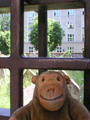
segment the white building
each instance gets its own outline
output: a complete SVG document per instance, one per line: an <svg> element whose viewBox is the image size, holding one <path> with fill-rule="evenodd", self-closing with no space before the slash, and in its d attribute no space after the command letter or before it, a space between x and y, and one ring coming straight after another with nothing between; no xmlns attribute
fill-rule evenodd
<svg viewBox="0 0 90 120"><path fill-rule="evenodd" d="M58 21L59 24L61 24L61 26L65 32L65 36L64 36L62 41L62 45L57 47L58 48L54 51L52 52L56 53L69 51L75 53L82 53L82 49L84 48L84 9L70 9L66 10L54 10L48 11L48 18L53 19L57 21ZM36 12L32 11L33 12L25 12L24 20L25 30L25 37L27 33L26 31L30 31L28 27L29 27L29 25L33 22L32 18L38 15ZM24 48L24 53L36 52L33 46L34 45L31 45L29 40L28 35L25 39Z"/></svg>

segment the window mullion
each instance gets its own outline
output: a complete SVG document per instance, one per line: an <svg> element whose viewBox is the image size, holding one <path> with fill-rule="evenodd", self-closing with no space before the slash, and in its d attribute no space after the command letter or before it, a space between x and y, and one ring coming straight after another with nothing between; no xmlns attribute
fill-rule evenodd
<svg viewBox="0 0 90 120"><path fill-rule="evenodd" d="M86 2L85 6L86 4L85 9L85 42L84 53L85 57L90 59L90 10L89 12L90 8L90 5L89 7L90 1L86 0L85 1ZM88 110L90 111L90 70L86 70L85 72L84 79L84 103Z"/></svg>
<svg viewBox="0 0 90 120"><path fill-rule="evenodd" d="M40 6L38 14L38 33L39 31L38 35L39 47L39 57L47 57L47 10L46 6ZM44 70L43 69L38 72L40 73L44 71Z"/></svg>
<svg viewBox="0 0 90 120"><path fill-rule="evenodd" d="M12 64L10 71L11 69L11 82L10 86L11 90L10 88L11 92L11 114L17 109L23 105L23 79L22 75L23 77L23 72L21 72L22 70L20 68L21 58L20 58L23 52L23 21L24 9L24 5L22 0L11 0L11 56L10 61L11 59L11 66Z"/></svg>

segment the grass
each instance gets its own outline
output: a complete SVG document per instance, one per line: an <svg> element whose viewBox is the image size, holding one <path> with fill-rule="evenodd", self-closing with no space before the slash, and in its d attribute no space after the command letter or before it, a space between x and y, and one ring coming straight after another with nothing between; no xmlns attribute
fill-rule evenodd
<svg viewBox="0 0 90 120"><path fill-rule="evenodd" d="M31 79L33 76L32 72L31 74L29 70L30 69L24 69L23 74L23 84L24 88L28 87L31 83L32 82ZM36 76L38 72L38 70L32 70L32 71Z"/></svg>
<svg viewBox="0 0 90 120"><path fill-rule="evenodd" d="M0 77L0 108L10 108L10 71L7 69L3 69L1 70L0 68L0 72L4 71L5 73L1 79Z"/></svg>
<svg viewBox="0 0 90 120"><path fill-rule="evenodd" d="M6 88L8 88L6 87L8 86L3 83L1 88L0 89L1 93L0 91L0 108L10 108L10 94L8 94L8 92Z"/></svg>
<svg viewBox="0 0 90 120"><path fill-rule="evenodd" d="M84 82L83 80L84 78L84 72L82 71L70 71L66 70L66 72L70 77L71 79L75 80L75 81L79 86L80 88Z"/></svg>

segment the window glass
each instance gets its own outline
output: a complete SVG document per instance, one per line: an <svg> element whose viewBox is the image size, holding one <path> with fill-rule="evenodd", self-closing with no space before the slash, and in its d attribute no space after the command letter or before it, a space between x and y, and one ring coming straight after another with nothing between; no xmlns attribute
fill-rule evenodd
<svg viewBox="0 0 90 120"><path fill-rule="evenodd" d="M29 52L33 52L33 47L29 47Z"/></svg>
<svg viewBox="0 0 90 120"><path fill-rule="evenodd" d="M83 16L85 12L83 8L82 11Z"/></svg>
<svg viewBox="0 0 90 120"><path fill-rule="evenodd" d="M36 69L24 69L23 72L23 94L24 98L23 96L24 101L23 99L23 105L26 105L27 104L32 100L35 86L32 82L32 77L38 75L38 70Z"/></svg>
<svg viewBox="0 0 90 120"><path fill-rule="evenodd" d="M5 13L7 14L0 14L0 57L10 57L11 51L11 33L10 29L11 23L11 14L9 13Z"/></svg>
<svg viewBox="0 0 90 120"><path fill-rule="evenodd" d="M68 12L68 16L70 16L74 15L74 9L69 9Z"/></svg>
<svg viewBox="0 0 90 120"><path fill-rule="evenodd" d="M71 70L73 71L69 70L64 70L64 71L68 76L69 74L70 79L71 77L71 82L68 86L70 92L73 97L83 103L84 101L83 102L84 96L84 72L83 71L79 71Z"/></svg>
<svg viewBox="0 0 90 120"><path fill-rule="evenodd" d="M33 11L28 11L30 12L24 12L24 50L23 50L25 57L38 57L38 16L37 12Z"/></svg>
<svg viewBox="0 0 90 120"><path fill-rule="evenodd" d="M62 47L58 46L57 48L57 52L62 52Z"/></svg>
<svg viewBox="0 0 90 120"><path fill-rule="evenodd" d="M53 11L52 10L48 11L48 19L52 19L54 22L58 22L59 23L58 21L60 21L60 24L56 26L59 26L60 28L60 30L57 29L59 28L49 27L49 28L53 28L51 30L49 29L48 31L49 33L49 30L50 30L50 33L48 36L48 56L51 57L66 57L73 58L71 57L78 58L83 58L84 56L84 40L85 42L84 28L82 29L82 25L83 23L83 28L84 26L84 15L82 13L83 9L69 9L65 10L60 10L60 15L61 16L57 17L53 15ZM60 39L59 37L60 37L59 35L62 30L64 31L60 34L62 35ZM52 49L50 50L49 51L49 47L51 47L52 45ZM56 11L58 10L53 10ZM49 26L49 24L47 25ZM57 48L56 46L57 44ZM63 33L65 34L62 34ZM59 52L60 51L62 52Z"/></svg>
<svg viewBox="0 0 90 120"><path fill-rule="evenodd" d="M85 35L84 34L84 15L82 13L83 9L69 9L65 10L51 10L47 11L48 25L48 29L47 33L48 33L47 37L48 43L48 56L51 57L70 57L79 58L83 58L84 48ZM33 13L34 13L34 17L28 17L28 12L25 12L24 17L24 27L25 25L24 34L24 55L27 57L38 57L38 49L34 47L39 45L38 44L37 42L38 40L38 27L35 21L37 20L38 14L34 11L30 12ZM71 49L74 48L74 52L70 53L69 53L68 49ZM31 50L32 46L33 48L33 52L29 52L29 47ZM58 46L61 47L60 50L57 48ZM35 28L32 32L32 29L34 26ZM31 41L33 37L33 41L31 43ZM68 13L69 11L69 16L67 15ZM30 36L31 31L32 33ZM59 17L56 17L57 16ZM30 27L31 26L33 27ZM59 52L60 51L62 52Z"/></svg>
<svg viewBox="0 0 90 120"><path fill-rule="evenodd" d="M54 16L60 16L60 10L54 10Z"/></svg>
<svg viewBox="0 0 90 120"><path fill-rule="evenodd" d="M82 28L84 28L84 20L82 20Z"/></svg>
<svg viewBox="0 0 90 120"><path fill-rule="evenodd" d="M34 17L34 11L30 11L32 12L28 12L28 17Z"/></svg>
<svg viewBox="0 0 90 120"><path fill-rule="evenodd" d="M83 80L84 82L84 72L82 71L77 71L71 70L73 71L69 70L54 70L57 71L64 75L65 74L66 74L70 77L71 81L67 86L69 90L71 95L76 99L83 103L83 94L84 92L83 93L84 88L83 90L84 84ZM33 76L39 75L38 74L38 70L36 69L37 70L31 69L24 69L23 74L23 89L24 87L23 91L24 97L24 101L23 105L25 105L32 100L35 86L32 82L31 80ZM51 71L53 70L48 70Z"/></svg>
<svg viewBox="0 0 90 120"><path fill-rule="evenodd" d="M74 21L68 21L68 28L74 28Z"/></svg>
<svg viewBox="0 0 90 120"><path fill-rule="evenodd" d="M72 52L74 52L74 47L68 47L68 51L71 53Z"/></svg>
<svg viewBox="0 0 90 120"><path fill-rule="evenodd" d="M56 21L59 23L60 25L60 21Z"/></svg>
<svg viewBox="0 0 90 120"><path fill-rule="evenodd" d="M68 41L70 42L74 41L74 34L68 34Z"/></svg>
<svg viewBox="0 0 90 120"><path fill-rule="evenodd" d="M0 108L6 108L10 109L10 71L7 69L0 69Z"/></svg>
<svg viewBox="0 0 90 120"><path fill-rule="evenodd" d="M84 34L82 34L82 41L86 40L85 39Z"/></svg>

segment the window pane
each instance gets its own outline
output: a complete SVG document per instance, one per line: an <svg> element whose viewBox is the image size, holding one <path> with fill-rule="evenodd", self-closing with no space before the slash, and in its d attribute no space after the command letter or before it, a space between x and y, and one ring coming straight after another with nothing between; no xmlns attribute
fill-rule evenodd
<svg viewBox="0 0 90 120"><path fill-rule="evenodd" d="M48 11L48 37L47 35L48 43L48 56L51 57L63 57L62 54L66 54L63 56L65 57L65 55L67 56L66 57L83 58L84 48L84 38L86 38L82 36L84 36L84 27L83 29L84 23L84 15L82 13L83 9L71 9L69 10L52 10ZM25 18L24 23L25 27L24 34L24 55L28 57L37 57L38 55L38 49L34 46L38 46L38 43L35 41L38 41L38 33L35 31L38 29L35 29L31 35L30 37L31 30L30 26L32 25L32 22L35 26L35 22L33 18L37 16L38 15L35 11L32 12L34 17L28 17L28 12L25 12L24 17ZM68 46L69 48L71 47L73 48L73 52L72 54L68 52ZM62 48L61 50L57 50L57 48L58 46ZM60 26L61 29L54 28L54 27L58 27L56 26ZM70 15L68 17L68 13L69 11ZM58 17L56 17L56 15L61 15ZM31 41L33 37L33 41L31 43ZM55 22L57 23L54 23ZM32 27L33 29L33 26Z"/></svg>
<svg viewBox="0 0 90 120"><path fill-rule="evenodd" d="M24 51L23 55L24 53L25 57L38 57L38 14L34 11L30 11L28 12L24 12L24 48L23 53Z"/></svg>
<svg viewBox="0 0 90 120"><path fill-rule="evenodd" d="M65 72L70 76L71 80L71 82L68 86L69 89L72 96L76 99L83 103L83 101L84 95L83 97L84 93L84 72L82 71L76 71L72 70L74 71L67 70L63 71Z"/></svg>
<svg viewBox="0 0 90 120"><path fill-rule="evenodd" d="M57 52L62 52L62 49L59 45L57 48Z"/></svg>
<svg viewBox="0 0 90 120"><path fill-rule="evenodd" d="M54 16L60 16L60 10L54 10Z"/></svg>
<svg viewBox="0 0 90 120"><path fill-rule="evenodd" d="M24 87L23 92L24 95L23 102L24 100L23 105L25 105L31 101L33 96L34 89L35 85L33 84L31 80L33 76L39 75L38 74L38 70L36 69L24 69L23 72L23 89Z"/></svg>
<svg viewBox="0 0 90 120"><path fill-rule="evenodd" d="M77 71L71 70L73 71L69 70L54 70L57 71L64 75L65 74L66 74L70 77L71 81L67 86L72 96L76 99L83 103L83 98L84 90L83 92L84 88L83 90L84 83L83 80L84 82L84 72L82 71ZM31 81L31 78L34 76L38 75L38 70L29 69L25 69L23 72L23 84L24 90L23 88L24 96L24 101L23 105L25 105L32 100L35 86ZM53 71L51 70L50 70L48 71Z"/></svg>
<svg viewBox="0 0 90 120"><path fill-rule="evenodd" d="M28 17L34 17L35 12L33 11L29 12L28 13Z"/></svg>
<svg viewBox="0 0 90 120"><path fill-rule="evenodd" d="M58 30L58 27L56 28L55 29L56 25L55 24L52 28L48 23L48 56L51 57L63 57L74 58L72 57L77 58L83 58L84 56L84 43L85 39L83 38L85 38L84 31L84 15L82 13L83 9L68 9L64 10L60 10L60 15L61 16L57 17L53 15L53 11L58 11L56 10L52 10L48 11L48 19L49 19L53 20L53 24L50 25L53 25L55 21L56 22L60 21L60 24L56 26L60 26L60 30ZM60 48L57 48L58 46L61 47L61 51ZM61 32L63 29L64 34ZM61 37L59 36L60 34L61 36ZM69 12L69 17L68 15Z"/></svg>
<svg viewBox="0 0 90 120"><path fill-rule="evenodd" d="M58 72L60 72L63 76L65 74L69 76L71 80L69 84L67 86L71 95L72 95L72 97L78 100L83 103L84 95L83 97L84 93L84 72L83 71L79 71L71 70L73 71L69 70L54 70Z"/></svg>
<svg viewBox="0 0 90 120"><path fill-rule="evenodd" d="M68 12L69 17L70 16L74 15L74 9L69 9Z"/></svg>
<svg viewBox="0 0 90 120"><path fill-rule="evenodd" d="M10 30L11 22L11 14L9 13L5 13L7 14L0 14L0 57L9 57L11 53L11 34Z"/></svg>
<svg viewBox="0 0 90 120"><path fill-rule="evenodd" d="M74 28L74 21L68 21L68 27L69 29Z"/></svg>
<svg viewBox="0 0 90 120"><path fill-rule="evenodd" d="M33 47L29 47L29 52L33 52Z"/></svg>
<svg viewBox="0 0 90 120"><path fill-rule="evenodd" d="M10 71L7 69L0 69L0 108L6 108L10 109Z"/></svg>

